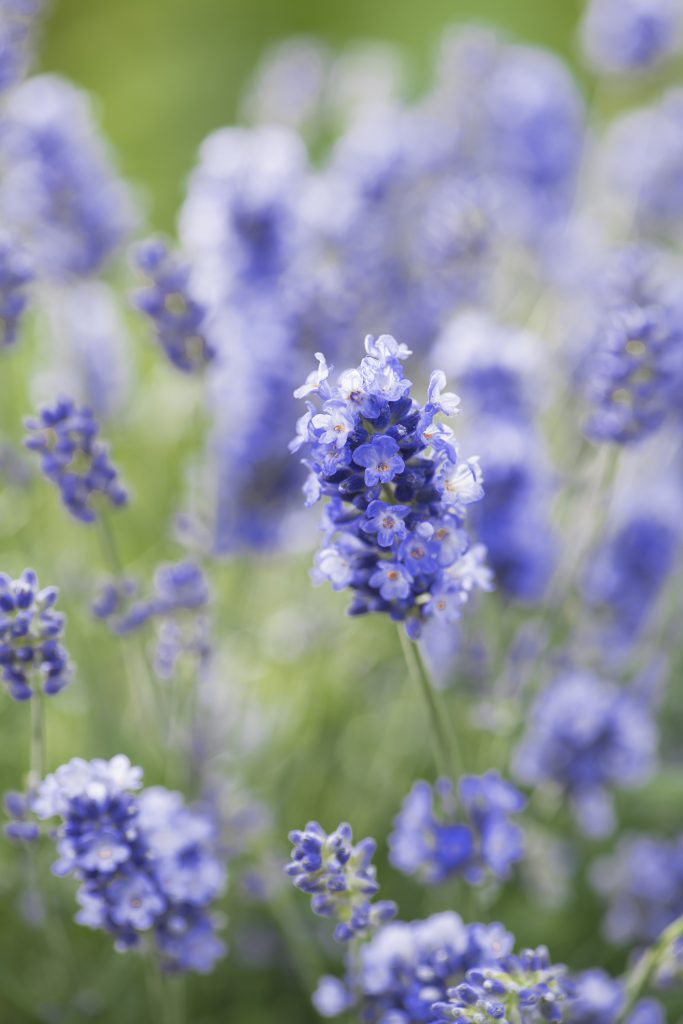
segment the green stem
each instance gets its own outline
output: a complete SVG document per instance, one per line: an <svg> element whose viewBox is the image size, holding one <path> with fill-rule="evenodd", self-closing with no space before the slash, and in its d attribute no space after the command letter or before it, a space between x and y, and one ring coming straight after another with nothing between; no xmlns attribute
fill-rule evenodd
<svg viewBox="0 0 683 1024"><path fill-rule="evenodd" d="M626 979L626 999L618 1020L624 1020L632 1009L651 981L656 970L675 941L683 937L683 915L669 925L662 933L658 941L644 953Z"/></svg>
<svg viewBox="0 0 683 1024"><path fill-rule="evenodd" d="M438 698L420 651L418 644L409 638L400 623L398 629L401 646L408 670L422 696L425 703L434 743L433 751L438 774L446 778L456 780L461 773L462 767L457 747L446 719L445 711L439 707Z"/></svg>
<svg viewBox="0 0 683 1024"><path fill-rule="evenodd" d="M103 511L97 518L98 531L106 565L114 577L120 580L124 578L125 572L123 562L119 554L116 538L107 515ZM159 711L159 698L156 675L154 671L145 645L144 636L140 630L136 630L135 635L138 641L138 650L147 675L149 691L155 710ZM124 662L127 670L127 660L124 655Z"/></svg>
<svg viewBox="0 0 683 1024"><path fill-rule="evenodd" d="M34 789L44 777L45 769L45 736L44 719L43 696L38 688L31 701L31 724L30 765L28 783L29 789Z"/></svg>

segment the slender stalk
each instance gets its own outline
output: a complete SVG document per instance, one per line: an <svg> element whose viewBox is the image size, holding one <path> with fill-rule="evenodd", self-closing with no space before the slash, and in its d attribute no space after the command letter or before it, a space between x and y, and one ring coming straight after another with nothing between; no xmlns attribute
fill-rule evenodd
<svg viewBox="0 0 683 1024"><path fill-rule="evenodd" d="M407 636L403 627L399 624L398 629L401 646L409 673L415 682L425 704L433 740L433 750L437 771L442 777L455 779L460 775L462 768L459 752L444 710L439 707L440 702L423 659L418 645Z"/></svg>
<svg viewBox="0 0 683 1024"><path fill-rule="evenodd" d="M31 729L30 752L30 765L28 781L28 786L30 790L34 789L44 777L45 771L45 738L43 694L37 687L31 702Z"/></svg>
<svg viewBox="0 0 683 1024"><path fill-rule="evenodd" d="M125 572L123 562L120 556L114 533L107 515L102 511L97 518L98 531L105 562L110 572L118 579L123 579ZM140 658L144 666L148 681L149 692L156 710L158 710L159 698L156 675L151 664L142 633L136 629L135 634L137 638ZM127 660L124 655L124 663L129 676Z"/></svg>
<svg viewBox="0 0 683 1024"><path fill-rule="evenodd" d="M683 937L683 915L669 925L662 933L658 941L646 951L636 964L632 971L627 975L625 984L626 998L620 1014L618 1020L624 1020L628 1015L653 978L655 972L676 940Z"/></svg>
<svg viewBox="0 0 683 1024"><path fill-rule="evenodd" d="M184 976L176 977L161 974L161 985L165 1013L162 1018L164 1024L185 1024L186 1018L186 997L185 980Z"/></svg>

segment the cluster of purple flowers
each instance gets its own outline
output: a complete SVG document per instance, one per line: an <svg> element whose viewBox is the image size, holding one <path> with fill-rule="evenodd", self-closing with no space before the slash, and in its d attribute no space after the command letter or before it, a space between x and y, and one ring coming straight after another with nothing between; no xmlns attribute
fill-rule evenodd
<svg viewBox="0 0 683 1024"><path fill-rule="evenodd" d="M93 615L107 622L114 634L125 635L154 622L156 630L155 668L161 678L171 678L183 654L194 654L201 662L209 653L209 633L206 612L210 599L209 586L205 575L198 563L188 560L160 565L154 575L152 594L147 599L139 598L135 581L126 579L109 582L102 586L92 606Z"/></svg>
<svg viewBox="0 0 683 1024"><path fill-rule="evenodd" d="M632 645L637 639L674 567L681 536L676 524L658 508L651 511L636 511L607 536L595 552L586 570L583 591L584 598L589 606L604 614L607 621L609 638Z"/></svg>
<svg viewBox="0 0 683 1024"><path fill-rule="evenodd" d="M138 291L134 298L137 308L148 316L154 326L158 342L172 364L183 373L200 373L215 358L216 352L205 333L204 324L207 315L205 307L193 297L190 285L190 267L177 256L162 239L155 238L142 243L135 252L135 263L137 268L148 280L147 288Z"/></svg>
<svg viewBox="0 0 683 1024"><path fill-rule="evenodd" d="M631 247L617 254L608 270L600 304L600 311L590 354L583 367L584 387L590 409L585 432L593 441L626 444L638 441L657 430L670 413L677 412L683 392L683 308L677 284L678 277L661 252L643 247Z"/></svg>
<svg viewBox="0 0 683 1024"><path fill-rule="evenodd" d="M118 949L125 950L138 946L144 933L152 933L162 967L169 972L188 971L209 972L225 951L216 931L210 908L225 888L226 874L219 852L215 822L203 808L186 807L180 794L155 786L137 793L142 784L142 771L121 754L108 761L74 759L47 776L30 799L30 808L39 820L62 819L56 834L58 858L52 869L57 876L73 875L79 882L77 922L93 929L102 929L113 935Z"/></svg>
<svg viewBox="0 0 683 1024"><path fill-rule="evenodd" d="M582 41L586 56L596 69L605 73L621 73L638 72L650 69L675 52L683 43L683 13L677 0L591 0L587 7L582 26Z"/></svg>
<svg viewBox="0 0 683 1024"><path fill-rule="evenodd" d="M89 100L69 82L56 76L42 75L27 79L9 93L3 113L3 132L0 141L0 157L4 171L0 176L0 209L5 227L24 242L37 276L45 281L66 283L75 278L100 272L130 232L133 222L130 200L125 186L114 176L106 148L93 126Z"/></svg>
<svg viewBox="0 0 683 1024"><path fill-rule="evenodd" d="M654 942L671 922L683 914L683 834L667 839L645 834L631 835L621 837L614 852L597 860L593 866L591 876L594 886L608 901L609 906L604 923L604 931L609 940L617 944Z"/></svg>
<svg viewBox="0 0 683 1024"><path fill-rule="evenodd" d="M314 1003L321 1014L328 1017L334 1016L359 1003L360 1018L370 1024L382 1024L394 1020L402 1023L431 1020L431 1006L446 996L447 989L463 979L467 971L475 966L493 962L511 951L515 939L499 924L465 924L457 913L446 911L422 920L409 922L397 921L383 925L361 949L359 963L350 963L345 981L327 976L323 977L314 996Z"/></svg>
<svg viewBox="0 0 683 1024"><path fill-rule="evenodd" d="M383 922L395 916L397 909L396 904L390 901L370 902L379 889L376 879L376 869L371 862L377 845L372 838L366 838L354 845L351 826L341 823L336 830L328 835L317 822L309 822L304 830L294 830L288 835L294 846L286 872L298 889L311 895L311 907L317 915L336 918L335 937L339 942L347 942L355 937L368 935Z"/></svg>
<svg viewBox="0 0 683 1024"><path fill-rule="evenodd" d="M18 247L8 240L1 240L0 245L0 350L13 344L16 340L21 319L28 301L27 288L33 277L27 257Z"/></svg>
<svg viewBox="0 0 683 1024"><path fill-rule="evenodd" d="M394 830L389 839L390 859L394 867L409 875L416 874L425 884L435 884L460 874L470 883L480 882L488 869L497 878L507 878L511 865L522 857L523 849L521 828L510 821L509 816L521 812L527 803L522 794L492 770L481 776L464 776L459 780L458 793L466 824L456 821L456 804L451 783L445 779L438 780L435 789L443 809L443 814L437 817L434 810L434 792L427 782L419 781L414 784L394 823Z"/></svg>
<svg viewBox="0 0 683 1024"><path fill-rule="evenodd" d="M472 547L463 527L467 506L483 497L482 474L476 458L460 460L450 428L436 418L441 414L452 415L457 409L458 397L444 392L445 378L438 370L431 375L427 403L423 408L410 397L411 382L405 378L401 362L410 352L388 335L366 338L366 355L358 368L341 373L337 386L330 383L326 359L318 353L319 367L296 393L297 397L316 396L321 400L320 412L309 400L307 413L299 420L293 451L306 446L306 463L310 472L304 491L309 505L327 496L325 541L316 558L315 582L330 581L335 589L350 588L354 593L350 614L381 611L404 623L411 637L419 636L423 622L431 617L448 622L455 621L474 586L490 589L490 574L484 564L484 550L478 546Z"/></svg>
<svg viewBox="0 0 683 1024"><path fill-rule="evenodd" d="M64 505L75 518L86 523L94 522L98 515L98 503L106 503L119 508L127 503L128 495L110 458L108 446L98 438L99 426L89 408L77 408L71 400L65 399L42 409L37 417L26 418L25 425L28 431L25 441L26 447L41 454L41 472L58 487Z"/></svg>
<svg viewBox="0 0 683 1024"><path fill-rule="evenodd" d="M43 692L50 695L56 694L70 682L71 669L67 652L60 642L64 635L65 617L54 609L58 594L56 586L39 589L37 576L33 570L27 569L15 580L0 572L0 673L11 697L19 702L34 697L36 686L40 686Z"/></svg>
<svg viewBox="0 0 683 1024"><path fill-rule="evenodd" d="M657 735L651 708L633 692L584 672L574 671L562 674L539 694L532 707L527 730L516 752L515 767L519 777L530 784L555 784L568 796L581 827L587 834L597 836L609 834L614 827L612 788L634 788L646 781L655 768Z"/></svg>
<svg viewBox="0 0 683 1024"><path fill-rule="evenodd" d="M524 950L518 955L511 954L498 960L494 966L475 968L467 972L464 982L448 990L448 1001L435 1003L434 1010L436 1024L483 1024L487 1021L499 1021L503 1024L508 1024L516 1018L524 1020L525 1024L540 1024L544 1021L561 1022L568 1019L562 1010L567 997L564 985L565 968L552 965L547 949L540 947L534 950Z"/></svg>

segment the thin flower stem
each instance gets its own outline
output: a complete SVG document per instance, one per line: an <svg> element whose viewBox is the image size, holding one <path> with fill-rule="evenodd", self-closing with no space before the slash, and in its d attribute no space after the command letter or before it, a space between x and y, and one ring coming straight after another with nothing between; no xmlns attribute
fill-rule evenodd
<svg viewBox="0 0 683 1024"><path fill-rule="evenodd" d="M45 734L43 697L42 692L37 688L31 702L31 730L30 753L30 765L28 783L29 789L34 789L44 777L45 771Z"/></svg>
<svg viewBox="0 0 683 1024"><path fill-rule="evenodd" d="M115 536L108 517L102 512L97 518L98 530L105 561L110 572L118 579L122 579L124 575L124 569L122 560L119 554ZM142 633L136 630L135 634L138 639L138 647L141 660L144 666L148 681L149 689L154 705L158 710L159 700L157 678L149 658ZM124 656L124 660L127 669L127 660Z"/></svg>
<svg viewBox="0 0 683 1024"><path fill-rule="evenodd" d="M678 939L683 937L683 915L672 922L662 933L658 941L640 958L631 972L627 975L625 984L626 998L618 1020L623 1021L627 1016L650 983L657 968L661 963L667 952Z"/></svg>
<svg viewBox="0 0 683 1024"><path fill-rule="evenodd" d="M444 709L440 708L437 693L432 683L418 645L407 636L403 627L399 624L398 629L401 646L408 670L422 696L426 706L433 739L433 751L438 774L455 781L461 773L462 767L457 746Z"/></svg>

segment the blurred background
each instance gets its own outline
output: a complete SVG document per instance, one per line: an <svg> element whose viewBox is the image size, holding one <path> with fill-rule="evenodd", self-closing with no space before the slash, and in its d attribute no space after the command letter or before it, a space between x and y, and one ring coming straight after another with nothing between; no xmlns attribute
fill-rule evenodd
<svg viewBox="0 0 683 1024"><path fill-rule="evenodd" d="M418 7L389 0L349 0L343 4L321 4L311 0L159 0L104 2L100 0L65 0L54 4L44 30L40 63L44 69L62 72L89 90L99 102L104 130L118 154L123 175L143 188L153 227L170 230L201 140L213 129L235 121L239 94L266 47L290 35L311 34L334 47L367 40L395 42L405 51L415 92L428 81L438 35L448 24L470 20L492 24L526 42L546 45L571 60L576 50L576 27L582 4L577 0L551 4L538 0L467 0L427 0Z"/></svg>
<svg viewBox="0 0 683 1024"><path fill-rule="evenodd" d="M280 865L287 855L286 831L317 817L328 830L349 819L357 837L376 836L382 895L398 901L404 920L452 908L468 919L503 920L523 946L547 943L556 959L579 969L597 963L617 973L624 967L626 953L603 942L598 929L603 907L587 881L587 863L572 845L571 819L553 803L535 806L536 834L518 884L478 894L478 904L459 882L429 890L388 866L385 840L401 801L416 778L433 778L431 746L393 627L384 617L348 619L346 595L309 585L310 551L235 558L210 566L220 653L214 670L215 768L226 780L226 814L233 819L234 857L224 908L229 955L208 978L191 977L175 992L192 1024L237 1020L242 1024L304 1024L318 1020L309 999L319 973L340 973L341 954L326 923L312 918L304 898L280 885ZM90 93L122 174L134 186L151 229L171 233L199 145L208 132L236 121L241 91L267 46L292 35L314 35L333 48L368 39L397 44L406 56L411 92L417 95L430 78L438 36L448 25L477 19L522 42L549 47L574 66L579 0L453 0L320 2L315 0L54 0L41 29L38 70L64 74ZM53 489L39 481L25 489L0 492L0 567L14 576L31 564L45 584L58 581L69 623L68 644L78 668L78 682L49 706L48 764L51 769L74 755L110 757L122 750L145 769L145 780L184 788L187 779L162 726L141 714L140 693L146 684L136 644L114 638L88 613L93 587L109 570L98 534L68 519ZM49 877L50 850L29 857L6 845L0 847L0 1024L156 1021L153 988L140 957L115 955L109 936L73 925L73 884ZM139 382L133 401L105 431L134 500L124 514L113 517L119 554L129 570L147 579L158 562L182 555L165 536L183 487L189 454L199 446L204 428L199 383L180 377L153 352L144 324L130 316ZM477 730L478 639L489 626L490 605L481 604L470 615L471 644L447 690L465 762L473 773L506 763L511 738ZM622 826L671 832L683 825L683 790L678 771L668 770L640 791L618 797ZM33 407L31 376L40 349L33 339L3 366L1 425L4 436L18 440L20 418ZM23 706L0 701L0 787L19 788L28 764L28 717ZM524 610L506 606L500 651L524 621ZM675 694L663 730L674 737L683 724L683 703ZM671 677L683 670L681 651L672 658Z"/></svg>

